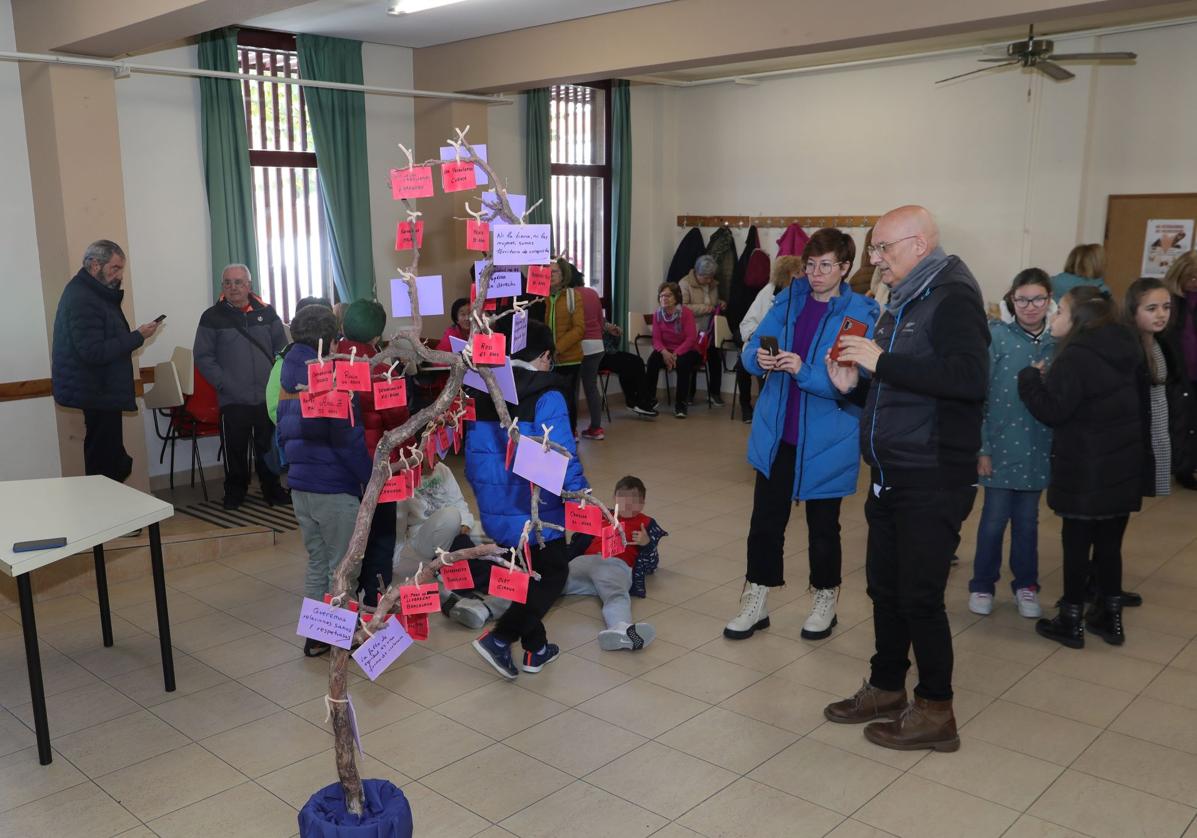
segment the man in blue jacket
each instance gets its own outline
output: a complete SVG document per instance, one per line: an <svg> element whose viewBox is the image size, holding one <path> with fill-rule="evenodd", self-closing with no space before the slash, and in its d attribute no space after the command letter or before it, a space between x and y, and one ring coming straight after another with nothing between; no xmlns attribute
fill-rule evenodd
<svg viewBox="0 0 1197 838"><path fill-rule="evenodd" d="M52 364L52 389L55 402L64 407L82 409L85 423L84 458L86 475L103 475L122 483L132 472L132 460L123 446L122 411L136 411L132 353L157 331L158 322L152 320L131 331L120 306L125 292L120 288L127 257L119 245L106 239L88 245L80 271L69 281L58 304L53 331Z"/></svg>
<svg viewBox="0 0 1197 838"><path fill-rule="evenodd" d="M524 650L522 670L536 673L559 655L559 646L548 642L542 619L563 589L568 576L569 557L562 530L543 529L544 546L537 546L535 534L531 535L532 568L542 578L530 582L526 603L513 603L490 631L474 641L474 649L503 676L512 680L519 674L511 658L511 646L518 638ZM525 524L531 518L531 491L529 481L511 471L506 464L507 430L501 426L489 394L475 393L477 421L465 438L466 475L473 489L485 532L503 547L517 547ZM526 347L511 357L519 406L507 405L522 436L541 436L543 425L550 428L549 438L570 453L564 484L564 490L577 491L588 487L576 450L561 377L551 373L555 343L551 330L539 321L529 320ZM545 522L564 526L564 506L561 498L542 489L539 496L538 516ZM504 333L510 346L510 316L495 329ZM485 586L486 580L475 580Z"/></svg>
<svg viewBox="0 0 1197 838"><path fill-rule="evenodd" d="M854 697L825 707L826 718L837 723L869 723L864 735L875 744L892 749L954 751L960 747L952 705L953 649L944 596L951 560L958 545L960 528L975 501L983 406L987 388L989 333L979 287L964 262L939 248L939 231L931 215L923 207L905 206L885 214L876 225L868 254L892 292L872 338L843 337L840 359L854 364L846 368L828 361L828 372L837 388L862 403L861 450L871 470L871 485L865 508L869 529L866 568L869 595L873 603L875 649L869 678ZM905 682L912 647L919 674L913 702L907 704Z"/></svg>

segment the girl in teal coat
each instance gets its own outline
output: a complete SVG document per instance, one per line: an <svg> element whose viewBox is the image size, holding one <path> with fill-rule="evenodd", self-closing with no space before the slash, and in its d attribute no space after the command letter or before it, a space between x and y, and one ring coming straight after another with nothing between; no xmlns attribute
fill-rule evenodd
<svg viewBox="0 0 1197 838"><path fill-rule="evenodd" d="M1040 495L1049 483L1052 430L1033 418L1018 395L1018 372L1024 368L1048 361L1055 346L1046 321L1052 294L1051 281L1043 270L1031 267L1017 274L1003 302L1014 318L1011 322L990 321L990 377L982 430L982 447L978 457L978 475L985 490L974 564L974 573L969 585L969 610L982 616L991 613L1002 561L1002 545L1007 522L1011 530L1010 565L1013 576L1011 586L1021 616L1039 618L1037 532Z"/></svg>

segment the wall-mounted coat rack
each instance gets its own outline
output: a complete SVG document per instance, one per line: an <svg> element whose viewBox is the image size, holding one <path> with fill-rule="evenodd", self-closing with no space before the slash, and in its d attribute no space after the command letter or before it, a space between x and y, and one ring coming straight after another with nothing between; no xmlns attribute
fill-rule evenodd
<svg viewBox="0 0 1197 838"><path fill-rule="evenodd" d="M710 228L723 226L745 228L751 226L762 228L785 228L794 223L809 231L825 227L850 228L868 228L874 226L880 216L872 215L787 216L693 215L677 215L677 226L682 227L695 227Z"/></svg>

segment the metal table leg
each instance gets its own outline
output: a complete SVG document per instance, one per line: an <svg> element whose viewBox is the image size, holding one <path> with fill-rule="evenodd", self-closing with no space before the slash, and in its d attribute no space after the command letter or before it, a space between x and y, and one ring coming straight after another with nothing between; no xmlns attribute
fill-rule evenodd
<svg viewBox="0 0 1197 838"><path fill-rule="evenodd" d="M29 573L16 576L26 653L29 684L32 703L39 760L40 764L47 765L51 763L52 757L39 650Z"/></svg>
<svg viewBox="0 0 1197 838"><path fill-rule="evenodd" d="M176 689L168 612L160 531L159 523L154 523L149 526L149 539L161 652L165 692L172 692Z"/></svg>
<svg viewBox="0 0 1197 838"><path fill-rule="evenodd" d="M99 544L93 547L93 553L101 622L103 644L106 648L113 646L113 637L107 584L105 559L103 545Z"/></svg>

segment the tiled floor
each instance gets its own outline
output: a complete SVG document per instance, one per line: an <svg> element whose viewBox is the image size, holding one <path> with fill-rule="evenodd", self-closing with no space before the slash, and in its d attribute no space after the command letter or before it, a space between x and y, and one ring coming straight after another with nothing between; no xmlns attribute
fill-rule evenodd
<svg viewBox="0 0 1197 838"><path fill-rule="evenodd" d="M811 600L805 589L805 525L800 514L790 524L787 556L792 584L771 594L772 628L747 642L726 642L720 629L737 607L753 476L743 461L747 427L697 406L689 420L646 422L618 414L604 443L582 443L582 459L595 489L606 495L622 473L638 473L648 485L648 509L670 533L646 600L634 601L637 617L655 623L659 639L643 653L601 652L594 641L600 625L597 599L564 600L547 618L551 638L568 651L542 673L503 683L472 651L472 633L435 616L430 642L413 647L374 685L355 675L351 684L364 747L362 775L394 780L410 798L418 836L832 836L839 838L878 836L1197 836L1197 492L1154 500L1131 523L1126 545L1126 586L1142 591L1148 604L1126 613L1128 644L1117 650L1091 638L1083 651L1066 650L1039 638L1003 593L993 616L980 619L965 609L976 512L966 525L948 602L956 644L956 706L964 746L955 754L897 753L870 746L857 728L824 723L822 706L855 690L866 673L873 635L863 576L865 532L860 494L844 503L844 584L836 633L818 644L798 639ZM297 534L281 538L277 547L168 574L179 691L163 694L149 580L112 586L116 648L102 648L94 595L72 595L37 605L55 759L47 768L36 764L18 613L9 609L0 619L0 836L290 836L297 832L296 811L315 790L336 780L330 736L323 722L328 662L304 659L294 631L305 559ZM1045 604L1060 591L1059 522L1045 510L1040 541Z"/></svg>

